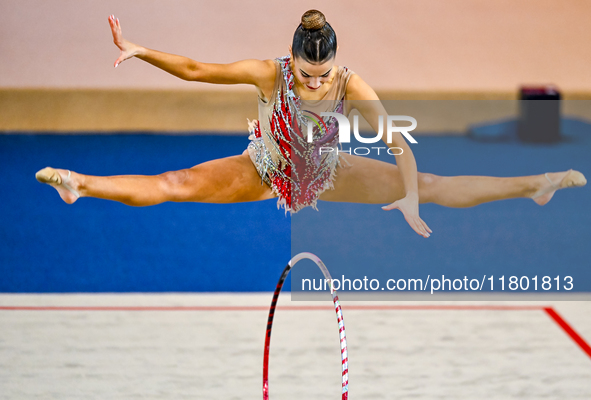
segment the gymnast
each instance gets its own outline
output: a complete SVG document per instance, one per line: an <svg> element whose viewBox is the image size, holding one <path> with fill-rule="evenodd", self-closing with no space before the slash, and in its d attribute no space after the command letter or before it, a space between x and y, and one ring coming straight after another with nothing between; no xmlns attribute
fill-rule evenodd
<svg viewBox="0 0 591 400"><path fill-rule="evenodd" d="M384 210L399 209L412 229L425 238L433 232L419 216L419 203L433 203L449 207L471 207L482 203L511 198L530 198L540 205L546 204L558 189L583 186L587 182L582 173L573 170L529 176L504 178L484 176L461 176L447 177L418 172L413 153L401 133L394 132L389 143L384 132L382 139L388 146L402 149L395 164L335 151L319 152L319 146L337 148L339 137L335 118L325 117L313 129L313 140L308 142L306 132L310 115L318 116L323 112L333 112L348 115L354 108L365 118L376 132L380 132L379 117L387 114L374 91L356 74L345 67L335 65L337 46L336 34L321 12L312 9L303 14L287 56L271 60L245 60L227 64L202 63L188 58L156 51L131 43L123 38L119 20L112 15L108 18L115 45L121 50L114 67L134 56L184 80L220 84L251 84L258 90L259 119L249 123L250 143L242 154L205 162L191 168L154 175L90 176L67 170L47 167L36 173L37 180L53 186L66 203L71 204L81 197L109 199L133 206L149 206L169 201L178 202L228 203L255 201L278 198L278 205L293 213L307 206L316 207L317 200L374 204L386 204Z"/></svg>

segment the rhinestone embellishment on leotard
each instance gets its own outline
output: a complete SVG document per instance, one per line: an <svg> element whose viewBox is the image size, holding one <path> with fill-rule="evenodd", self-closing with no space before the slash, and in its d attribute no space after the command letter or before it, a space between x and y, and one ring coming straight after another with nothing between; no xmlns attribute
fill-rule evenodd
<svg viewBox="0 0 591 400"><path fill-rule="evenodd" d="M307 137L308 118L303 115L307 111L302 109L302 100L293 92L294 80L289 64L290 58L288 56L278 59L285 84L285 90L282 84L275 94L276 98L269 122L270 130L262 129L258 121L254 121L249 124L251 134L249 148L255 155L254 163L263 181L269 185L278 197L278 207L284 207L286 211L294 213L307 206L311 206L316 209L317 200L321 193L332 188L339 157L336 148L338 144L338 127L334 118L323 118L324 123L313 127L313 141L309 144ZM338 101L334 109L327 111L343 113L343 101ZM331 147L335 151L320 153L320 147Z"/></svg>

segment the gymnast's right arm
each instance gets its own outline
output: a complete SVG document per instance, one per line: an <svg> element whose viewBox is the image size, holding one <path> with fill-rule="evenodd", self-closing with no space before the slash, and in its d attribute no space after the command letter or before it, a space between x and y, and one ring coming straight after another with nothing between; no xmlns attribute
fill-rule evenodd
<svg viewBox="0 0 591 400"><path fill-rule="evenodd" d="M184 80L220 84L251 84L264 91L271 84L272 86L275 76L275 66L272 60L245 60L227 64L215 64L198 62L186 57L170 54L148 49L125 40L122 36L120 22L112 14L109 19L114 42L121 51L119 58L115 62L115 67L129 58L136 57Z"/></svg>

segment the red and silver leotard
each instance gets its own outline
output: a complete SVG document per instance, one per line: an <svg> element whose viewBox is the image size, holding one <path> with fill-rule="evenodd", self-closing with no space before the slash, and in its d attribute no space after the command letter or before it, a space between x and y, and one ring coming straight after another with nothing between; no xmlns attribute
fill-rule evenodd
<svg viewBox="0 0 591 400"><path fill-rule="evenodd" d="M313 102L302 101L294 92L294 78L290 66L290 56L274 60L277 68L273 96L267 103L259 98L259 119L250 123L250 142L248 148L249 155L264 183L268 184L278 198L278 208L282 206L287 211L294 213L309 205L316 209L317 200L321 193L328 189L332 189L337 166L340 162L337 151L338 141L338 126L334 117L320 117L320 112L330 112L343 113L343 102L347 84L352 72L344 67L338 67L329 90L321 100ZM307 142L308 122L313 120L313 142ZM327 151L329 147L334 151Z"/></svg>

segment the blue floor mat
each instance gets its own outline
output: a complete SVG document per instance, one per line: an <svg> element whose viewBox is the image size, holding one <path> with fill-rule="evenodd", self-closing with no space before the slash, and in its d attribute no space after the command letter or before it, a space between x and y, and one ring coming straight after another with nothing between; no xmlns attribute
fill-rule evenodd
<svg viewBox="0 0 591 400"><path fill-rule="evenodd" d="M192 291L272 291L280 273L293 252L308 251L317 253L331 269L362 276L368 270L411 277L419 273L484 273L525 275L555 273L558 266L574 276L577 290L591 291L590 263L591 257L591 192L588 188L560 191L548 205L541 207L526 199L495 202L468 209L451 209L429 204L420 206L421 216L435 232L429 239L423 239L411 231L399 212L383 212L379 206L319 202L319 213L309 208L292 217L277 209L275 200L253 203L217 205L186 203L168 203L156 206L136 208L105 200L84 199L71 206L64 204L53 189L35 181L34 172L48 165L97 175L152 174L189 167L211 159L240 154L249 142L245 136L95 135L0 135L0 169L3 179L0 201L3 206L0 227L0 292L133 292ZM420 171L444 175L481 175L510 176L536 174L575 168L591 177L591 125L575 120L565 120L563 124L564 141L551 145L526 145L514 142L483 143L456 136L417 136L419 143L412 146Z"/></svg>

